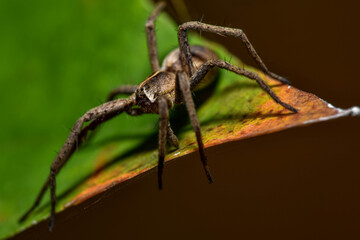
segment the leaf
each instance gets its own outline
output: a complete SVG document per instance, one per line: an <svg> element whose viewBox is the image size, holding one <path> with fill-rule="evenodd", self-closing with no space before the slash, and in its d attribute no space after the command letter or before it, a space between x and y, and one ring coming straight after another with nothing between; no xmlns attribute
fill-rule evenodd
<svg viewBox="0 0 360 240"><path fill-rule="evenodd" d="M14 234L49 217L49 199L47 194L42 204L23 225L18 225L17 220L33 202L48 173L51 162L67 137L69 129L78 117L87 110L101 103L109 90L121 84L138 84L150 74L144 31L144 23L152 8L147 2L137 1L122 3L107 1L67 1L53 3L34 1L30 4L25 1L7 1L0 10L0 21L9 23L0 45L2 54L0 58L2 78L1 89L10 89L2 95L0 101L8 103L2 110L10 115L6 118L1 118L1 125L5 126L1 143L0 181L3 183L0 188L0 238ZM233 64L258 72L272 87L282 100L301 110L298 114L292 114L272 101L253 81L222 70L210 97L202 101L200 92L194 94L199 103L198 114L206 147L281 130L292 127L359 113L359 108L344 110L335 108L315 96L284 85L268 78L253 68L245 66L219 45L193 37L191 42L211 47L224 59L230 59ZM118 184L154 168L157 162L156 136L157 116L153 115L132 118L122 115L101 127L94 139L78 151L61 172L57 181L58 211L74 206ZM171 113L180 141L179 150L169 149L168 161L197 150L193 131L187 121L186 112L181 108ZM163 14L157 25L159 51L162 58L177 45L176 26Z"/></svg>

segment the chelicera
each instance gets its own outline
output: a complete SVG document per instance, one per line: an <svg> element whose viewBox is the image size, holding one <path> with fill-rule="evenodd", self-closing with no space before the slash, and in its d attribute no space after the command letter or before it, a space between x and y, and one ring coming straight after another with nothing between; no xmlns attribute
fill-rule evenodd
<svg viewBox="0 0 360 240"><path fill-rule="evenodd" d="M200 127L191 93L204 84L205 75L208 83L212 79L216 68L222 68L256 81L263 90L276 102L285 108L295 113L298 111L289 104L282 102L266 83L255 73L246 70L219 59L215 53L209 49L199 46L189 46L187 34L187 30L193 30L209 32L225 36L230 36L238 38L244 43L248 51L263 72L269 76L285 84L290 84L286 79L269 71L255 50L242 30L231 28L211 25L194 21L181 24L178 28L178 34L179 48L171 52L165 59L160 68L156 44L155 25L156 18L166 5L160 2L146 22L146 31L150 62L153 72L151 76L137 86L121 86L112 91L107 102L90 110L77 120L69 136L57 155L50 168L50 174L31 208L24 215L19 221L24 221L28 216L38 205L48 187L50 187L51 199L51 213L49 227L51 231L54 225L56 197L55 190L56 183L55 178L57 174L72 155L76 149L86 138L87 134L106 121L124 112L132 116L136 116L147 113L159 114L158 161L158 187L162 189L162 177L167 141L173 146L178 147L178 140L170 126L168 111L176 104L185 103L196 137L200 156L209 183L213 181L207 162ZM119 94L129 94L129 98L112 100ZM85 122L90 122L84 127Z"/></svg>

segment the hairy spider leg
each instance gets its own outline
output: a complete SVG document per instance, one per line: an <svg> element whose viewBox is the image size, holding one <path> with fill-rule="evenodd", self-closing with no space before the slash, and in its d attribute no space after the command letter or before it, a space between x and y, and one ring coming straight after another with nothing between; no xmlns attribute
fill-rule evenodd
<svg viewBox="0 0 360 240"><path fill-rule="evenodd" d="M168 129L168 122L169 118L168 107L168 99L164 96L160 96L158 100L159 118L159 130L158 145L159 143L158 150L158 185L159 189L162 189L162 175L164 166L164 162L166 153L166 141Z"/></svg>
<svg viewBox="0 0 360 240"><path fill-rule="evenodd" d="M192 21L190 22L186 22L179 26L178 31L178 38L181 55L181 60L183 67L187 72L190 77L194 72L194 68L192 63L192 59L189 46L187 34L187 30L193 30L209 32L217 34L223 36L231 36L236 38L240 38L245 45L249 53L264 73L281 82L286 84L290 84L288 80L274 73L270 72L248 39L243 30L219 26L216 26L196 21Z"/></svg>
<svg viewBox="0 0 360 240"><path fill-rule="evenodd" d="M209 60L209 61L202 65L200 67L192 76L190 79L190 86L191 90L195 89L196 87L206 75L209 71L215 67L217 67L225 69L235 73L239 75L242 75L248 77L248 78L256 81L259 85L274 101L282 106L287 109L295 113L299 111L290 105L280 100L279 98L263 80L257 74L238 67L222 60Z"/></svg>
<svg viewBox="0 0 360 240"><path fill-rule="evenodd" d="M156 72L160 70L159 58L158 57L157 43L155 29L155 23L159 15L163 10L165 8L166 4L165 2L161 2L157 4L155 8L151 14L148 18L145 25L147 42L148 51L151 68L153 72ZM134 93L137 88L137 85L123 85L125 86L120 86L111 91L108 96L107 101L111 101L111 100L115 99L116 96L120 94L130 94Z"/></svg>
<svg viewBox="0 0 360 240"><path fill-rule="evenodd" d="M119 86L114 89L109 93L106 101L104 102L108 102L113 100L118 96L116 95L126 94L130 95L134 93L136 90L138 86L136 85L121 85L123 86ZM92 122L91 126L96 126L87 128L87 131L91 131L91 132L87 138L90 140L96 135L95 127L98 129L97 125L104 121L100 118L98 119L97 119ZM128 115L135 116L134 113L131 108L128 108L125 110ZM139 115L141 114L137 114L136 116Z"/></svg>
<svg viewBox="0 0 360 240"><path fill-rule="evenodd" d="M162 2L158 4L153 12L147 20L145 27L146 27L146 31L148 47L150 61L153 72L160 70L157 49L155 30L155 22L158 15L162 11L166 4ZM123 85L117 87L111 91L108 95L106 102L113 100L118 96L116 95L125 94L133 94L139 86L135 85ZM131 116L138 116L144 113L141 109L126 109L126 113ZM91 138L95 135L96 131L93 131L89 138ZM100 119L96 121L102 121ZM89 130L95 130L91 129Z"/></svg>
<svg viewBox="0 0 360 240"><path fill-rule="evenodd" d="M210 170L208 166L207 159L206 154L205 156L204 145L202 139L201 131L199 121L197 116L195 107L191 93L189 80L185 72L179 72L177 75L177 80L179 83L180 88L189 116L193 129L195 133L198 145L200 157L201 160L209 183L213 183L213 179L211 175Z"/></svg>
<svg viewBox="0 0 360 240"><path fill-rule="evenodd" d="M126 99L119 99L105 103L88 111L81 117L77 121L72 129L70 134L59 152L53 162L50 169L50 174L39 194L35 202L31 208L20 218L20 222L25 220L28 216L35 208L39 203L43 196L47 187L50 185L51 203L51 213L49 225L49 229L52 230L54 225L55 217L56 193L56 175L61 169L72 155L85 139L88 131L96 128L97 125L105 121L110 119L123 112L127 108L135 105L135 98L133 94L132 96ZM86 122L90 122L90 124L83 128L83 124Z"/></svg>
<svg viewBox="0 0 360 240"><path fill-rule="evenodd" d="M99 118L90 122L87 126L83 128L79 136L77 144L80 145L83 143L89 131L91 131L95 130L97 126L101 123L110 119L118 115L113 113L106 116L106 119L105 117L101 118ZM50 181L49 177L48 177L37 197L34 203L30 209L19 219L19 222L24 222L22 221L26 220L29 215L39 204L49 185Z"/></svg>
<svg viewBox="0 0 360 240"><path fill-rule="evenodd" d="M147 42L148 49L150 62L151 66L153 72L156 72L160 70L160 66L159 62L156 37L155 28L155 22L158 16L164 8L165 8L166 4L165 2L161 2L156 5L155 9L152 13L148 18L145 25L146 30Z"/></svg>

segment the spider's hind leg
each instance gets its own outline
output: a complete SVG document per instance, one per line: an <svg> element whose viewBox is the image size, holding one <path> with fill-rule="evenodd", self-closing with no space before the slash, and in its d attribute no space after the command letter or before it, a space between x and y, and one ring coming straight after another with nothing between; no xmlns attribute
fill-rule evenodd
<svg viewBox="0 0 360 240"><path fill-rule="evenodd" d="M193 30L209 32L217 34L223 36L230 36L238 38L244 43L249 53L254 60L263 72L273 78L281 82L287 84L291 84L287 79L269 71L268 69L248 39L243 30L239 29L232 28L212 25L203 23L201 22L193 21L191 22L187 22L179 26L178 31L178 38L180 49L183 68L187 71L190 77L195 72L193 66L192 59L189 46L187 34L187 30Z"/></svg>

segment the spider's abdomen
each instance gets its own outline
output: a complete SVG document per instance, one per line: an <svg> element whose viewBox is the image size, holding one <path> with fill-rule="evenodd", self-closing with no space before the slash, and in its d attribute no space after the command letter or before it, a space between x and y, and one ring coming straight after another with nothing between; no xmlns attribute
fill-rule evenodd
<svg viewBox="0 0 360 240"><path fill-rule="evenodd" d="M218 56L212 51L202 46L195 45L190 46L190 51L192 55L192 59L195 71L203 64L210 60L217 60ZM162 64L161 70L164 71L176 73L183 70L180 58L180 53L179 49L175 49L167 55ZM203 88L213 81L218 72L217 67L211 71L206 76L197 87L196 90Z"/></svg>

